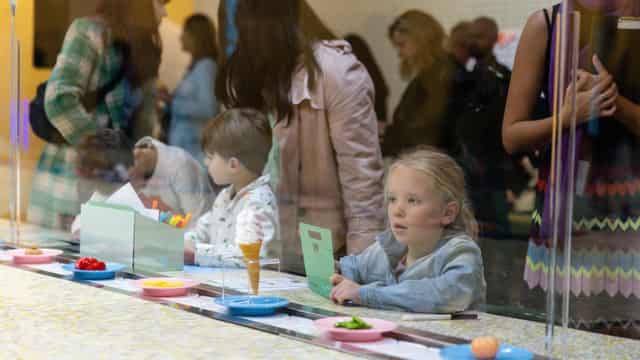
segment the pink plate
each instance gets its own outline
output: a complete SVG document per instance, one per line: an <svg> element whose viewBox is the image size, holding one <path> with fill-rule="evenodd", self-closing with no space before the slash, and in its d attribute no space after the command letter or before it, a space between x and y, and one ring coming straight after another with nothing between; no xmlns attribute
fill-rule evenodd
<svg viewBox="0 0 640 360"><path fill-rule="evenodd" d="M188 294L188 290L192 287L197 286L200 282L191 279L175 278L146 278L134 281L134 285L138 287L143 289L143 295L154 297L169 297L184 296ZM149 286L144 285L144 283L150 281L165 281L180 282L184 285L180 287L170 288L165 288Z"/></svg>
<svg viewBox="0 0 640 360"><path fill-rule="evenodd" d="M397 325L391 322L383 320L371 318L361 318L368 324L372 325L372 329L353 330L342 328L336 328L335 325L338 322L347 321L351 320L351 317L331 317L327 318L324 318L314 321L316 327L325 332L334 340L346 342L368 342L381 340L383 333L392 331L396 329Z"/></svg>
<svg viewBox="0 0 640 360"><path fill-rule="evenodd" d="M55 257L63 253L64 252L60 250L48 249L41 249L44 254L38 255L29 255L25 254L25 249L15 249L7 251L7 254L12 255L14 264L47 264L52 262Z"/></svg>

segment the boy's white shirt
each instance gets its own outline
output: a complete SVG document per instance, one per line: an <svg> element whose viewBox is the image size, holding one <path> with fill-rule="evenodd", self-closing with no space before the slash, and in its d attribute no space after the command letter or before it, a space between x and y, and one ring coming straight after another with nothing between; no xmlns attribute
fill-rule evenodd
<svg viewBox="0 0 640 360"><path fill-rule="evenodd" d="M193 157L181 148L170 146L149 137L139 139L138 143L150 140L157 151L157 160L153 175L147 181L144 187L138 190L146 196L158 198L171 208L173 212L184 214L191 213L194 220L200 218L211 206L214 194L205 170Z"/></svg>
<svg viewBox="0 0 640 360"><path fill-rule="evenodd" d="M260 177L238 192L232 200L231 195L233 191L231 186L224 189L217 197L211 210L205 214L198 220L195 228L185 234L185 245L196 249L195 262L202 266L216 266L229 265L242 266L242 253L238 245L240 242L251 243L262 239L261 257L279 257L280 252L278 240L279 234L279 218L276 198L269 184L271 176L265 175Z"/></svg>

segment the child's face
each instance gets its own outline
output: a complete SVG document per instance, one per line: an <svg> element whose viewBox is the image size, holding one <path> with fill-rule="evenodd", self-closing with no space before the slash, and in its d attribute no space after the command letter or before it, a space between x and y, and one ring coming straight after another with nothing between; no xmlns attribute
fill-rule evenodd
<svg viewBox="0 0 640 360"><path fill-rule="evenodd" d="M234 168L232 165L232 159L226 159L218 154L216 153L212 155L208 154L205 159L205 164L207 168L209 174L212 178L214 182L218 185L222 186L231 184L234 172Z"/></svg>
<svg viewBox="0 0 640 360"><path fill-rule="evenodd" d="M390 227L396 239L400 242L410 247L413 245L420 246L424 245L425 241L437 241L441 237L444 226L448 224L448 218L445 203L440 193L435 190L433 179L422 173L405 166L400 165L393 170L388 179L388 214Z"/></svg>

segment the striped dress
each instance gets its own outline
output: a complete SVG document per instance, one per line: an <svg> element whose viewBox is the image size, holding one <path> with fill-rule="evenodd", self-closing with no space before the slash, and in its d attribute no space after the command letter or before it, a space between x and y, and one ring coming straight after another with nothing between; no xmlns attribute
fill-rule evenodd
<svg viewBox="0 0 640 360"><path fill-rule="evenodd" d="M71 219L79 213L80 205L77 190L78 179L76 175L75 166L76 153L72 147L83 137L109 125L110 118L114 128L128 126L125 102L130 91L126 80L121 81L96 107L92 112L88 112L82 104L83 96L105 86L119 74L122 63L120 52L108 45L108 35L102 22L93 18L81 18L75 20L68 29L62 48L48 82L45 98L45 109L50 120L70 145L46 144L38 162L33 179L28 212L28 222L45 227L59 229L68 229ZM153 124L155 113L151 91L147 90L138 119Z"/></svg>
<svg viewBox="0 0 640 360"><path fill-rule="evenodd" d="M571 296L570 309L571 324L577 328L602 329L640 327L640 139L614 117L597 119L580 127L577 132L576 184L584 180L584 185L574 197L571 262L569 275L564 270L564 245L561 236L559 240L556 274L556 290L560 291L566 276L570 277ZM616 30L617 14L597 15L582 13L580 67L592 71L590 66L592 55L597 52L617 83L621 95L636 104L640 104L640 53L635 42L629 40L640 38L631 32ZM528 287L532 290L523 301L531 301L540 290L547 291L549 286L548 274L550 269L551 225L549 197L549 157L541 169L536 210L533 215L533 222L524 275ZM568 147L565 141L562 154L564 163L568 160ZM605 41L599 40L592 34L607 33ZM554 51L547 54L549 64L553 64ZM558 211L562 218L567 210L563 204ZM566 193L567 178L562 180L563 193Z"/></svg>

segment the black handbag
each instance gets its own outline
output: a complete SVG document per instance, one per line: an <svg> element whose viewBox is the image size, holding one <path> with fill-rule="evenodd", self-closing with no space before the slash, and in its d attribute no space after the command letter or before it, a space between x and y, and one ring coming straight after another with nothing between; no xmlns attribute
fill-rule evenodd
<svg viewBox="0 0 640 360"><path fill-rule="evenodd" d="M35 98L29 103L29 117L30 123L33 133L41 139L48 143L57 144L68 144L60 132L50 121L45 110L45 96L47 84L46 81L38 85ZM93 93L86 94L82 102L87 111L93 111L97 105L105 100L107 94L113 90L124 77L124 67L116 77L100 89Z"/></svg>

